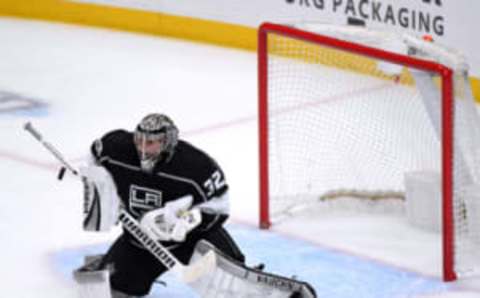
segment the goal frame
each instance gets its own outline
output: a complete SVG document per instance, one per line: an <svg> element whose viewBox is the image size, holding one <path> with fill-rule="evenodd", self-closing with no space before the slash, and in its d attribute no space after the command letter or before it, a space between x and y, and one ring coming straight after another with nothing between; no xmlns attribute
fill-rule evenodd
<svg viewBox="0 0 480 298"><path fill-rule="evenodd" d="M257 49L258 65L258 126L259 148L259 225L261 229L267 229L271 227L269 193L269 176L268 111L268 37L271 33L327 47L365 56L371 58L438 74L441 80L442 136L441 156L442 180L442 238L443 260L443 281L452 281L458 279L454 269L454 226L453 203L453 154L454 94L453 73L452 69L442 64L367 46L356 43L298 29L285 25L270 23L263 23L258 30L258 45Z"/></svg>

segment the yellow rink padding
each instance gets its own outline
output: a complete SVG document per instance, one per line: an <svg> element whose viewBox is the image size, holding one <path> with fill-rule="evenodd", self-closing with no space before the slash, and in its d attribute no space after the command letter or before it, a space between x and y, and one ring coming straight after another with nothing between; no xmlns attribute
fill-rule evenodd
<svg viewBox="0 0 480 298"><path fill-rule="evenodd" d="M246 26L237 25L215 21L204 20L196 18L177 16L156 12L84 3L59 0L0 0L0 16L8 16L37 19L111 28L120 30L129 31L187 39L200 42L205 42L222 46L253 50L257 49L257 29ZM471 83L476 100L480 103L480 78L472 78ZM408 83L409 79L403 82Z"/></svg>
<svg viewBox="0 0 480 298"><path fill-rule="evenodd" d="M122 30L189 39L196 41L212 43L223 46L254 50L256 46L256 28L198 19L187 17L175 16L162 13L100 5L58 0L0 0L0 15L56 21L86 25L105 27Z"/></svg>
<svg viewBox="0 0 480 298"><path fill-rule="evenodd" d="M470 79L473 92L473 95L477 102L480 103L480 79L478 78L473 77Z"/></svg>

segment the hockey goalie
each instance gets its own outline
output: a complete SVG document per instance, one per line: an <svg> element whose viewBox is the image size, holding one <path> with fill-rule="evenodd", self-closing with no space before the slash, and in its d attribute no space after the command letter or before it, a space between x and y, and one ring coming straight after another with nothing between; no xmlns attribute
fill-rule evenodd
<svg viewBox="0 0 480 298"><path fill-rule="evenodd" d="M204 152L183 140L178 139L178 129L170 118L163 114L150 114L143 118L134 131L114 130L93 142L90 153L91 163L79 171L84 187L84 229L92 231L106 231L119 220L124 231L104 255L87 259L85 265L75 271L74 276L79 285L82 298L118 298L141 297L148 295L154 282L166 271L174 271L180 279L187 283L202 297L316 297L313 289L305 282L268 273L245 265L245 257L223 225L227 219L229 211L228 188L223 172L217 163Z"/></svg>

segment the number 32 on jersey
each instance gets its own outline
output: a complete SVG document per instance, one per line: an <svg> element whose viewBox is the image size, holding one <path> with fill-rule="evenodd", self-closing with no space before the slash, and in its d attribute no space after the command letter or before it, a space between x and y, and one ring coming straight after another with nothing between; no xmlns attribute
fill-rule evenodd
<svg viewBox="0 0 480 298"><path fill-rule="evenodd" d="M226 185L225 180L222 174L219 170L218 170L213 173L211 177L206 180L203 185L207 191L206 195L209 197L213 195L216 191L220 190L220 189Z"/></svg>

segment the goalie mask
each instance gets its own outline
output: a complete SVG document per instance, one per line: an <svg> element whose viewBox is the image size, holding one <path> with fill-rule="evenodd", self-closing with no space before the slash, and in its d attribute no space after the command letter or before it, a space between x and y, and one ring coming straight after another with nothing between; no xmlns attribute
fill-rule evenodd
<svg viewBox="0 0 480 298"><path fill-rule="evenodd" d="M134 140L135 146L139 155L142 170L146 172L151 172L158 161L162 160L167 161L172 157L178 141L178 129L170 118L166 115L154 113L145 116L137 126L134 135Z"/></svg>

